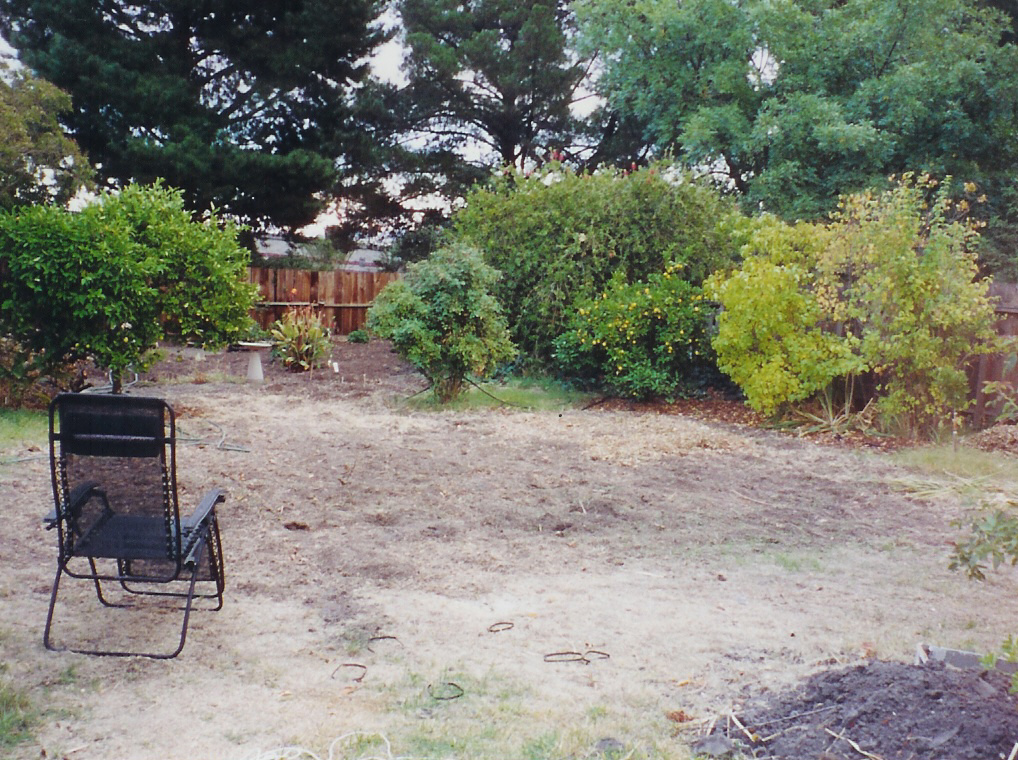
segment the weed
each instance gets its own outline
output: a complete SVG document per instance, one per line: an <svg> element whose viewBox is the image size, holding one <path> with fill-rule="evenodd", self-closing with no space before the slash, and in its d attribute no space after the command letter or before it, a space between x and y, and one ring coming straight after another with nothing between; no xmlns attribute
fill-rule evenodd
<svg viewBox="0 0 1018 760"><path fill-rule="evenodd" d="M822 566L818 559L814 557L807 557L797 556L787 553L776 553L774 557L775 562L786 571L795 573L807 571L818 571L822 570Z"/></svg>
<svg viewBox="0 0 1018 760"><path fill-rule="evenodd" d="M590 399L590 394L575 391L551 380L528 378L510 378L504 381L471 385L453 401L442 404L432 395L420 395L407 400L407 405L416 410L447 410L466 411L478 409L509 407L532 411L553 411L582 405Z"/></svg>
<svg viewBox="0 0 1018 760"><path fill-rule="evenodd" d="M28 698L25 693L6 682L0 680L0 747L11 747L31 738L31 732L37 720Z"/></svg>
<svg viewBox="0 0 1018 760"><path fill-rule="evenodd" d="M79 678L76 665L70 665L59 673L56 680L56 683L63 686L77 685Z"/></svg>
<svg viewBox="0 0 1018 760"><path fill-rule="evenodd" d="M601 705L590 706L587 712L587 717L592 723L607 717L608 713L607 708Z"/></svg>
<svg viewBox="0 0 1018 760"><path fill-rule="evenodd" d="M557 756L556 749L559 743L559 739L557 733L547 733L530 740L522 746L522 756L530 760L542 760Z"/></svg>

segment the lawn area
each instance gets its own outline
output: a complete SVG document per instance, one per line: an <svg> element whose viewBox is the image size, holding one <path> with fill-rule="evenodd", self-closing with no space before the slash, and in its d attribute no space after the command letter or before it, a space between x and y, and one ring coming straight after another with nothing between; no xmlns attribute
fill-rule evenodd
<svg viewBox="0 0 1018 760"><path fill-rule="evenodd" d="M2 749L7 757L264 760L283 757L544 758L690 758L690 746L761 694L779 694L815 673L882 660L911 664L919 643L989 652L1016 628L1018 575L1006 568L978 584L948 569L952 541L964 534L954 522L1017 493L1014 459L1001 452L901 452L807 440L754 426L559 398L540 410L517 405L435 410L406 402L424 383L383 344L339 344L333 350L339 369L300 375L267 365L264 385L244 383L247 355L226 353L202 358L172 353L128 392L165 397L178 412L183 445L177 462L184 509L211 485L229 491L220 513L227 575L226 605L219 612L195 611L185 650L172 662L88 657L44 651L41 638L56 556L55 537L40 524L52 501L41 416L29 416L20 435L0 437L0 495L7 517L0 556L0 650L5 668L0 680L27 698L34 718L30 739ZM160 612L100 609L85 583L60 608L58 636L112 638L126 631L172 640L175 623Z"/></svg>

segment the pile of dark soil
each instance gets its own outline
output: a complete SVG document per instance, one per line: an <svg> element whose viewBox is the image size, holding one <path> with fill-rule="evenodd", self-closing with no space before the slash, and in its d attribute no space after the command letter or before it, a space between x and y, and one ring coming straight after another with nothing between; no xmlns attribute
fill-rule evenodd
<svg viewBox="0 0 1018 760"><path fill-rule="evenodd" d="M790 692L753 697L734 720L718 723L713 734L693 747L703 754L721 756L742 753L747 757L803 760L1009 760L1018 740L1018 699L1009 693L1010 678L1002 673L956 668L933 662L921 666L876 661L863 665L818 673Z"/></svg>

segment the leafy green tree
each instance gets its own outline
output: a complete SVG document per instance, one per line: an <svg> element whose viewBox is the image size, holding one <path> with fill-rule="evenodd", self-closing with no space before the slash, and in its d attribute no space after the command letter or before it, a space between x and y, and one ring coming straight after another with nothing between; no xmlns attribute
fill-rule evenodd
<svg viewBox="0 0 1018 760"><path fill-rule="evenodd" d="M571 327L578 301L602 295L617 271L626 283L636 283L675 266L675 277L698 287L711 272L730 263L736 249L728 226L735 217L734 210L714 189L696 182L668 164L658 164L633 172L606 170L579 174L555 163L533 174L506 172L487 187L475 187L453 219L453 236L482 251L486 261L504 273L494 291L505 309L514 341L529 360L549 368L555 364L554 340Z"/></svg>
<svg viewBox="0 0 1018 760"><path fill-rule="evenodd" d="M81 188L91 183L92 169L74 141L64 134L58 118L72 110L70 97L49 83L32 76L26 70L12 71L0 65L0 208L46 202L65 203Z"/></svg>
<svg viewBox="0 0 1018 760"><path fill-rule="evenodd" d="M380 337L391 340L396 350L428 378L438 399L443 403L453 400L461 391L468 375L489 376L499 364L512 359L517 353L510 340L501 309L491 290L499 276L498 271L485 264L478 252L460 243L436 250L427 260L409 266L405 279L390 284L378 296L368 313L368 328Z"/></svg>
<svg viewBox="0 0 1018 760"><path fill-rule="evenodd" d="M375 0L263 0L241 3L219 0L198 3L175 0L148 2L74 0L0 0L0 28L32 69L72 95L75 108L66 121L78 143L98 165L101 176L122 185L161 178L184 191L189 208L200 211L214 206L250 224L297 228L313 220L341 176L335 168L356 163L355 153L363 149L354 97L368 70L365 59L384 36L373 24L380 8Z"/></svg>
<svg viewBox="0 0 1018 760"><path fill-rule="evenodd" d="M1018 47L1003 40L1011 21L1003 14L967 0L746 0L688 0L678 3L655 0L582 0L577 9L587 44L603 51L605 70L600 89L620 112L644 119L657 146L670 148L685 165L713 172L721 183L744 196L748 208L769 210L787 219L818 219L834 208L839 195L885 184L887 175L912 171L976 182L994 200L1003 202L1018 165Z"/></svg>
<svg viewBox="0 0 1018 760"><path fill-rule="evenodd" d="M159 340L165 339L214 347L233 339L251 323L248 313L254 298L254 288L246 282L247 252L236 243L236 230L231 224L222 225L213 213L197 224L183 207L181 193L160 186L146 187L130 186L118 195L106 194L77 214L51 206L22 207L0 214L0 334L16 340L21 363L30 363L45 375L66 362L89 357L112 372L116 391L121 375L130 365L140 369Z"/></svg>

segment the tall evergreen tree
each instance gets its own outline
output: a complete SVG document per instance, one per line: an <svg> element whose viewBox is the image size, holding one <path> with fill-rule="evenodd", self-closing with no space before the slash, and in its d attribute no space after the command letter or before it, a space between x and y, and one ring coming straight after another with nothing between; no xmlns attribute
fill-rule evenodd
<svg viewBox="0 0 1018 760"><path fill-rule="evenodd" d="M250 224L294 228L312 221L341 178L336 167L357 162L351 154L363 148L356 117L355 93L369 71L364 59L384 38L375 23L379 8L375 0L146 0L0 0L0 28L32 69L72 95L75 110L66 119L72 135L98 166L101 177L115 183L161 179L183 190L193 210L214 205Z"/></svg>
<svg viewBox="0 0 1018 760"><path fill-rule="evenodd" d="M407 54L405 69L409 82L403 93L408 124L424 148L418 152L426 165L448 176L466 159L473 170L461 170L453 180L462 184L498 164L522 166L545 157L548 152L570 146L578 125L570 109L586 74L588 62L579 59L569 51L572 18L565 0L401 0L399 7L405 31Z"/></svg>

